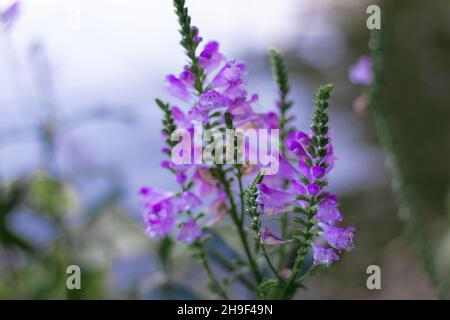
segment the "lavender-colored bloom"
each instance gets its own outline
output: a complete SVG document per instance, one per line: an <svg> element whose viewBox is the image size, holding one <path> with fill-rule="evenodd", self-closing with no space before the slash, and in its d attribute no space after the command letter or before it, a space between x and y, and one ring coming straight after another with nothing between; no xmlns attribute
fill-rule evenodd
<svg viewBox="0 0 450 320"><path fill-rule="evenodd" d="M183 81L182 81L173 75L171 74L166 77L167 83L167 84L166 88L171 95L183 101L187 102L191 101L192 97Z"/></svg>
<svg viewBox="0 0 450 320"><path fill-rule="evenodd" d="M211 41L206 44L203 50L200 54L198 59L199 61L200 66L204 69L205 73L209 73L218 67L223 60L223 56L219 52L219 44L215 41Z"/></svg>
<svg viewBox="0 0 450 320"><path fill-rule="evenodd" d="M337 222L341 222L342 221L342 217L338 209L335 205L325 204L320 204L318 207L316 217L319 222L325 224L331 225Z"/></svg>
<svg viewBox="0 0 450 320"><path fill-rule="evenodd" d="M178 212L188 211L193 209L201 204L201 200L193 193L189 191L188 191L181 193L176 200L175 209Z"/></svg>
<svg viewBox="0 0 450 320"><path fill-rule="evenodd" d="M355 84L364 85L371 85L373 78L372 66L372 62L370 58L366 56L361 56L356 64L352 65L349 70L349 74L348 75L351 82Z"/></svg>
<svg viewBox="0 0 450 320"><path fill-rule="evenodd" d="M314 244L312 245L313 255L313 262L315 265L320 264L329 265L334 261L338 261L340 257L336 254L332 248L325 248L321 246L318 244Z"/></svg>
<svg viewBox="0 0 450 320"><path fill-rule="evenodd" d="M353 232L356 230L352 227L344 228L322 224L320 225L323 230L320 234L327 243L334 248L339 250L343 250L350 251L353 247Z"/></svg>
<svg viewBox="0 0 450 320"><path fill-rule="evenodd" d="M206 110L209 111L218 108L225 107L228 105L228 101L226 97L222 94L219 92L215 90L209 90L202 94L201 95L199 101L199 106L202 110Z"/></svg>
<svg viewBox="0 0 450 320"><path fill-rule="evenodd" d="M319 193L319 189L320 190L318 185L311 183L312 184L308 184L307 189L309 194L313 196L317 195Z"/></svg>
<svg viewBox="0 0 450 320"><path fill-rule="evenodd" d="M203 123L207 122L208 117L207 113L197 107L193 107L188 110L187 115L180 109L174 105L171 109L172 118L174 119L177 128L191 129L196 122Z"/></svg>
<svg viewBox="0 0 450 320"><path fill-rule="evenodd" d="M185 174L183 173L177 173L176 175L176 179L177 183L180 183L178 184L183 185L186 181L187 178Z"/></svg>
<svg viewBox="0 0 450 320"><path fill-rule="evenodd" d="M223 93L228 99L234 103L239 102L237 103L246 102L247 92L247 90L241 85L243 84L242 80L237 80L239 81L231 82L228 86Z"/></svg>
<svg viewBox="0 0 450 320"><path fill-rule="evenodd" d="M187 87L192 87L194 84L195 80L194 76L191 71L189 71L187 66L185 66L184 71L180 73L179 78Z"/></svg>
<svg viewBox="0 0 450 320"><path fill-rule="evenodd" d="M0 18L1 24L2 22L6 29L9 29L17 18L19 14L20 10L20 4L18 0L10 5L2 12L0 12Z"/></svg>
<svg viewBox="0 0 450 320"><path fill-rule="evenodd" d="M262 244L271 245L276 245L286 243L287 241L274 234L269 228L270 227L265 226L261 232L260 230L260 240Z"/></svg>
<svg viewBox="0 0 450 320"><path fill-rule="evenodd" d="M222 87L226 87L235 82L241 80L245 67L244 63L239 63L233 60L234 61L228 61L226 64L219 72L211 82L211 87L215 88Z"/></svg>
<svg viewBox="0 0 450 320"><path fill-rule="evenodd" d="M274 112L268 112L260 115L260 120L262 125L261 128L268 129L278 129L279 127L279 119L278 115Z"/></svg>
<svg viewBox="0 0 450 320"><path fill-rule="evenodd" d="M199 36L199 30L196 26L192 26L191 29L193 33L193 39L196 43L200 43L203 39L203 38Z"/></svg>
<svg viewBox="0 0 450 320"><path fill-rule="evenodd" d="M194 220L190 220L184 223L183 223L178 234L177 239L178 241L183 242L189 244L191 244L204 235L204 234L197 222L193 221Z"/></svg>
<svg viewBox="0 0 450 320"><path fill-rule="evenodd" d="M139 193L143 198L142 204L144 208L143 218L146 225L146 233L148 233L150 237L154 237L159 238L163 237L169 233L175 222L175 215L172 203L173 193L165 192L155 189L146 187L142 187L139 191Z"/></svg>
<svg viewBox="0 0 450 320"><path fill-rule="evenodd" d="M292 166L292 165L287 159L280 155L278 155L277 160L278 158L279 168L278 173L274 175L268 175L264 176L264 183L268 186L272 188L277 188L275 189L281 188L285 185L286 181L290 181L292 179L300 176L299 171ZM307 190L303 187L304 192L300 192L300 189L295 189L295 193L305 194Z"/></svg>
<svg viewBox="0 0 450 320"><path fill-rule="evenodd" d="M258 191L258 196L256 202L261 206L264 215L273 215L282 213L290 211L292 208L292 204L296 199L296 195L294 194L279 190L273 189L269 187L263 183L257 185Z"/></svg>
<svg viewBox="0 0 450 320"><path fill-rule="evenodd" d="M172 205L170 201L164 201L150 207L149 210L144 211L144 221L146 225L146 233L151 237L157 238L161 238L167 235L170 231L175 223L175 214L173 211Z"/></svg>
<svg viewBox="0 0 450 320"><path fill-rule="evenodd" d="M210 227L220 221L224 217L228 214L227 199L227 197L224 191L220 189L217 189L217 195L213 201L211 203L206 211L207 213L211 213L212 215L206 225L208 227Z"/></svg>
<svg viewBox="0 0 450 320"><path fill-rule="evenodd" d="M325 174L325 169L324 169L320 166L313 166L312 169L312 175L317 179L318 179L322 178Z"/></svg>
<svg viewBox="0 0 450 320"><path fill-rule="evenodd" d="M203 167L197 167L191 179L194 184L194 188L193 192L200 198L205 197L216 191L216 180L207 168Z"/></svg>

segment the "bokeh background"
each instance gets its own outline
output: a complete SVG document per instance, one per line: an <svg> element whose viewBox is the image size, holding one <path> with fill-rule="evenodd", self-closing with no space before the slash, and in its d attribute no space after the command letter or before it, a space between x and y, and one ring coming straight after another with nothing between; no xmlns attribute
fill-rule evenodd
<svg viewBox="0 0 450 320"><path fill-rule="evenodd" d="M136 191L144 184L168 190L176 186L172 176L160 168L162 140L159 135L161 114L153 102L155 97L168 98L163 82L166 74L178 72L185 61L179 42L178 26L170 0L21 0L19 14L10 26L1 25L0 43L0 298L212 298L203 285L205 278L183 246L151 240L144 234ZM332 270L309 279L297 298L360 299L432 299L434 295L430 282L421 272L399 219L391 187L391 175L376 136L371 111L363 104L353 103L363 90L348 81L348 69L362 55L368 55L369 31L366 27L366 8L377 1L353 0L282 0L278 1L244 0L189 0L188 4L193 20L205 40L218 40L225 56L247 62L249 92L259 93L258 109L267 110L274 108L277 93L271 77L267 48L276 47L285 55L290 77L296 127L307 128L312 107L313 89L320 84L331 82L335 85L331 111L336 153L339 159L330 179L330 187L341 196L343 212L349 225L356 226L356 250L347 255ZM396 151L403 154L403 166L416 187L420 218L440 276L450 277L450 128L450 1L386 1L381 21L390 21L386 36L384 108L395 127ZM66 291L66 267L72 264L81 266L83 290ZM370 291L366 286L366 267L372 264L380 265L382 272L382 289ZM237 294L244 299L250 295L237 287ZM13 1L0 0L0 11ZM213 268L220 273L222 268L218 262Z"/></svg>

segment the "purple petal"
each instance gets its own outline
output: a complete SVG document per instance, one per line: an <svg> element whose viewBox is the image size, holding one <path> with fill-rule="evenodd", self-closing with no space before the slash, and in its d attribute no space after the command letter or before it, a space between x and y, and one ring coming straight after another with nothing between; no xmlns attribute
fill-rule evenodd
<svg viewBox="0 0 450 320"><path fill-rule="evenodd" d="M262 244L271 245L276 245L286 243L287 241L274 234L266 225L263 230L263 231L260 232L260 240Z"/></svg>
<svg viewBox="0 0 450 320"><path fill-rule="evenodd" d="M184 223L183 223L178 234L177 239L178 241L183 242L189 244L191 244L204 235L204 234L200 227L195 221L191 220L188 221Z"/></svg>
<svg viewBox="0 0 450 320"><path fill-rule="evenodd" d="M355 230L353 227L343 228L322 224L321 225L323 231L321 235L328 244L334 248L339 250L343 250L350 251L353 247L353 233Z"/></svg>
<svg viewBox="0 0 450 320"><path fill-rule="evenodd" d="M167 86L166 87L169 93L173 96L183 101L188 102L190 101L192 97L184 83L179 79L173 75L168 75L166 78L167 82Z"/></svg>
<svg viewBox="0 0 450 320"><path fill-rule="evenodd" d="M261 205L264 215L273 215L286 212L292 210L292 202L296 200L296 195L294 194L279 190L273 189L262 183L257 185L258 191L258 196L256 200L259 205Z"/></svg>
<svg viewBox="0 0 450 320"><path fill-rule="evenodd" d="M356 64L352 65L349 70L349 78L352 83L362 85L370 85L373 79L372 68L372 62L370 58L366 56L361 56Z"/></svg>
<svg viewBox="0 0 450 320"><path fill-rule="evenodd" d="M317 244L313 244L312 248L313 250L313 262L315 265L320 264L329 265L334 261L338 261L340 257L336 254L332 248L324 248L321 246Z"/></svg>
<svg viewBox="0 0 450 320"><path fill-rule="evenodd" d="M224 96L220 93L214 90L208 90L200 96L199 103L199 107L207 111L212 110L217 108L226 107L228 103L228 101L225 96Z"/></svg>

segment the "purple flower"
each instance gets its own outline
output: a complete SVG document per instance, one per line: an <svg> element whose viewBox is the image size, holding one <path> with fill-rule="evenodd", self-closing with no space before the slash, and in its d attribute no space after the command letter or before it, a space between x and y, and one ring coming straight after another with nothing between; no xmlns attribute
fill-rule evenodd
<svg viewBox="0 0 450 320"><path fill-rule="evenodd" d="M188 110L187 115L184 114L184 112L174 105L171 109L171 113L177 127L178 128L191 129L196 122L200 123L204 123L208 121L208 117L207 113L197 107L193 107Z"/></svg>
<svg viewBox="0 0 450 320"><path fill-rule="evenodd" d="M318 179L322 178L325 174L325 169L324 169L320 166L316 166L312 167L312 175L317 179Z"/></svg>
<svg viewBox="0 0 450 320"><path fill-rule="evenodd" d="M290 181L290 180L300 176L300 174L298 170L294 168L290 162L285 158L279 154L278 158L279 164L279 169L277 174L273 175L268 175L264 176L264 183L272 188L281 188L285 185L286 181ZM300 192L300 189L296 189L295 192L296 193L306 194L306 189L302 186L299 187L305 192ZM294 189L293 192L294 194Z"/></svg>
<svg viewBox="0 0 450 320"><path fill-rule="evenodd" d="M202 37L199 36L199 30L196 26L192 26L191 28L193 35L193 40L197 43L199 43L203 40Z"/></svg>
<svg viewBox="0 0 450 320"><path fill-rule="evenodd" d="M204 235L204 234L199 225L195 221L191 220L188 221L184 223L183 223L178 234L177 239L178 241L183 242L189 244L191 244Z"/></svg>
<svg viewBox="0 0 450 320"><path fill-rule="evenodd" d="M199 106L202 110L206 110L209 111L217 108L226 107L228 103L228 101L226 97L217 91L213 90L209 90L202 94L201 95L199 101Z"/></svg>
<svg viewBox="0 0 450 320"><path fill-rule="evenodd" d="M192 177L192 181L194 184L194 193L199 197L203 197L207 196L216 191L216 180L207 168L203 167L197 167Z"/></svg>
<svg viewBox="0 0 450 320"><path fill-rule="evenodd" d="M296 194L290 193L284 191L273 189L269 187L266 184L262 183L257 185L258 191L258 196L256 201L262 208L264 215L273 215L282 213L290 211L292 208L292 204L296 199Z"/></svg>
<svg viewBox="0 0 450 320"><path fill-rule="evenodd" d="M200 66L204 69L205 73L209 73L218 67L223 60L223 56L219 52L219 44L215 41L211 41L206 44L203 50L200 54L198 59L199 61Z"/></svg>
<svg viewBox="0 0 450 320"><path fill-rule="evenodd" d="M342 221L342 217L338 209L335 205L325 204L320 204L318 207L316 217L319 222L325 224L331 225L337 222L341 222Z"/></svg>
<svg viewBox="0 0 450 320"><path fill-rule="evenodd" d="M211 213L212 215L206 225L208 227L209 227L215 224L228 214L227 199L226 195L224 191L220 189L217 189L217 195L206 210L207 213Z"/></svg>
<svg viewBox="0 0 450 320"><path fill-rule="evenodd" d="M353 247L353 232L356 230L352 227L344 228L323 224L319 226L321 226L323 230L320 234L325 241L332 247L338 250L343 250L350 251Z"/></svg>
<svg viewBox="0 0 450 320"><path fill-rule="evenodd" d="M178 196L170 192L164 192L153 188L143 187L139 190L139 194L143 197L142 205L144 208L143 218L146 225L146 231L150 237L160 238L167 235L175 224L176 217L176 213L190 210L201 204L201 201L192 193L188 191L182 193Z"/></svg>
<svg viewBox="0 0 450 320"><path fill-rule="evenodd" d="M178 184L183 185L186 181L187 178L185 174L183 173L177 173L176 175L176 179L177 183L180 183Z"/></svg>
<svg viewBox="0 0 450 320"><path fill-rule="evenodd" d="M364 85L370 85L373 79L372 66L372 62L370 58L366 56L361 56L356 64L352 65L349 70L349 74L348 75L351 82L355 84Z"/></svg>
<svg viewBox="0 0 450 320"><path fill-rule="evenodd" d="M152 188L142 187L139 191L139 193L144 199L142 203L144 210L143 218L146 225L145 231L151 237L161 238L165 236L169 233L175 222L175 214L173 208L172 201L173 193L163 192Z"/></svg>
<svg viewBox="0 0 450 320"><path fill-rule="evenodd" d="M175 209L178 212L188 211L193 209L201 204L201 200L193 193L189 191L188 191L181 193L176 200Z"/></svg>
<svg viewBox="0 0 450 320"><path fill-rule="evenodd" d="M336 254L332 248L325 248L321 246L318 244L314 244L312 245L313 253L313 262L315 265L320 264L329 265L334 261L338 261L340 257Z"/></svg>
<svg viewBox="0 0 450 320"><path fill-rule="evenodd" d="M166 77L167 82L167 86L166 87L169 93L176 98L177 98L183 101L187 102L191 101L192 97L183 81L182 81L173 75L171 74Z"/></svg>
<svg viewBox="0 0 450 320"><path fill-rule="evenodd" d="M311 194L313 196L317 195L319 191L320 190L318 185L311 183L312 184L308 184L307 189L309 194Z"/></svg>
<svg viewBox="0 0 450 320"><path fill-rule="evenodd" d="M185 66L184 71L180 73L179 78L186 86L191 87L194 85L195 80L194 76L191 71L189 71L187 66Z"/></svg>
<svg viewBox="0 0 450 320"><path fill-rule="evenodd" d="M150 237L157 238L161 238L165 236L169 233L175 222L175 215L172 207L170 201L164 201L150 207L150 209L144 212L144 221L146 225L145 231Z"/></svg>
<svg viewBox="0 0 450 320"><path fill-rule="evenodd" d="M245 67L244 63L239 63L234 60L232 61L228 61L225 65L211 82L211 87L215 88L222 87L226 87L240 80L241 80Z"/></svg>
<svg viewBox="0 0 450 320"><path fill-rule="evenodd" d="M19 1L15 1L4 10L0 13L0 21L2 22L6 29L9 29L17 18L19 14L20 10L20 5Z"/></svg>
<svg viewBox="0 0 450 320"><path fill-rule="evenodd" d="M260 230L260 240L262 244L271 245L276 245L286 243L287 241L274 234L266 225L261 232Z"/></svg>

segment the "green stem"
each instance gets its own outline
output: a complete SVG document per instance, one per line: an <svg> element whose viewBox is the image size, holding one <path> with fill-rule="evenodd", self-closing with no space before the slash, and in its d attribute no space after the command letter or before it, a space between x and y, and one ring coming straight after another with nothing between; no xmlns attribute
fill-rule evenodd
<svg viewBox="0 0 450 320"><path fill-rule="evenodd" d="M243 226L238 216L234 199L229 183L225 176L222 165L217 165L217 169L219 174L219 178L220 182L224 185L224 190L229 200L230 204L230 215L236 227L246 255L249 263L250 268L258 284L262 281L262 276L254 259L251 253L245 233Z"/></svg>
<svg viewBox="0 0 450 320"><path fill-rule="evenodd" d="M413 183L410 179L402 155L396 145L394 126L389 119L388 115L383 109L382 95L384 54L383 53L384 45L383 30L373 30L371 33L371 53L373 65L374 81L372 85L369 89L371 107L374 118L376 131L382 148L389 160L390 168L392 175L392 188L399 207L398 209L400 218L403 223L407 235L410 239L418 261L423 271L430 279L435 288L437 297L441 298L443 295L440 282L435 269L431 252L426 240L423 230L418 218L419 214L415 195L417 194Z"/></svg>
<svg viewBox="0 0 450 320"><path fill-rule="evenodd" d="M226 292L222 287L219 282L215 277L212 271L207 258L206 255L205 249L202 243L198 241L194 243L194 247L199 250L199 256L201 260L202 264L206 271L211 283L214 287L215 291L222 299L228 300L228 296Z"/></svg>

